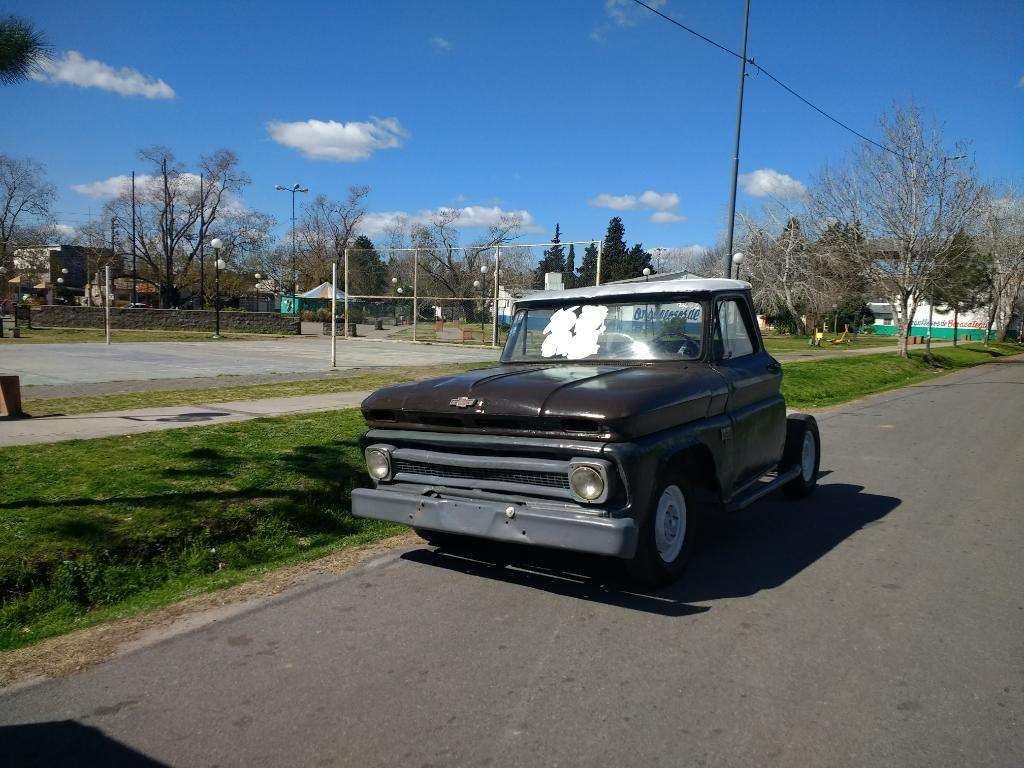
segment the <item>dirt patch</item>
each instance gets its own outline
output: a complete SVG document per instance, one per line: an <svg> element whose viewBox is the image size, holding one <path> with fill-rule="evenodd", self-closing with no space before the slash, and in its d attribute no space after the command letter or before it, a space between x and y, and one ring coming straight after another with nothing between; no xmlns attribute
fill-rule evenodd
<svg viewBox="0 0 1024 768"><path fill-rule="evenodd" d="M156 609L45 640L31 646L0 654L0 688L41 679L69 676L125 652L214 621L241 610L249 603L275 595L302 583L315 575L341 573L396 548L423 543L416 535L410 532L360 547L344 549L323 558L278 569L238 585L188 599Z"/></svg>

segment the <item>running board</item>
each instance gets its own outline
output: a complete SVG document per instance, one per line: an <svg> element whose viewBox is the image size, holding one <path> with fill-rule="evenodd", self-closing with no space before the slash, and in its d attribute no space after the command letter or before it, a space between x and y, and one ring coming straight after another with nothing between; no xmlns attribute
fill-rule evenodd
<svg viewBox="0 0 1024 768"><path fill-rule="evenodd" d="M764 484L758 484L743 494L730 500L726 507L727 511L733 512L741 510L774 491L799 475L801 468L799 464L778 475L772 480Z"/></svg>

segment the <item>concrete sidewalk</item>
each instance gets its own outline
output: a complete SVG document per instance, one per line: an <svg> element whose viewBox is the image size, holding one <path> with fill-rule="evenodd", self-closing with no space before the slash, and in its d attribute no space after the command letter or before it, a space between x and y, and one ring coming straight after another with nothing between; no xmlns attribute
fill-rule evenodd
<svg viewBox="0 0 1024 768"><path fill-rule="evenodd" d="M863 347L834 347L826 345L825 347L812 348L808 346L806 350L788 352L773 354L775 358L781 362L813 361L817 360L891 353L896 354L897 349L896 345ZM931 344L932 349L953 346L952 340L948 342L935 342ZM911 352L924 350L926 345L916 344L908 348ZM961 345L970 342L960 342Z"/></svg>
<svg viewBox="0 0 1024 768"><path fill-rule="evenodd" d="M85 439L142 433L200 425L238 422L261 417L318 412L357 407L368 394L368 390L347 392L226 402L221 403L177 406L0 421L0 446L7 446L52 443L76 439Z"/></svg>

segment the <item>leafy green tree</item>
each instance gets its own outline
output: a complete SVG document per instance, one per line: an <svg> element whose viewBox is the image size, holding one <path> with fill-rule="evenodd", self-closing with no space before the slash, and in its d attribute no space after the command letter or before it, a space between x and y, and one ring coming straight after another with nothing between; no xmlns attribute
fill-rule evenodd
<svg viewBox="0 0 1024 768"><path fill-rule="evenodd" d="M625 240L625 229L620 217L615 216L610 219L602 248L601 282L605 283L637 276L634 274L628 274L628 250Z"/></svg>
<svg viewBox="0 0 1024 768"><path fill-rule="evenodd" d="M961 313L981 308L988 300L992 262L991 258L978 250L972 238L964 232L958 232L951 242L948 254L939 265L926 294L933 307L941 306L953 312L953 344L957 346L958 320Z"/></svg>
<svg viewBox="0 0 1024 768"><path fill-rule="evenodd" d="M545 274L549 272L565 273L566 263L564 249L560 244L560 227L557 222L551 248L545 251L534 272L533 287L537 289L544 289Z"/></svg>
<svg viewBox="0 0 1024 768"><path fill-rule="evenodd" d="M620 279L629 279L641 276L644 268L651 267L651 262L652 256L649 252L645 251L641 243L635 243L627 253L623 266L623 275Z"/></svg>
<svg viewBox="0 0 1024 768"><path fill-rule="evenodd" d="M28 77L36 67L48 58L48 51L44 36L28 22L13 16L0 19L0 84L14 84Z"/></svg>
<svg viewBox="0 0 1024 768"><path fill-rule="evenodd" d="M352 248L349 252L349 290L352 295L381 295L385 293L387 283L388 269L370 238L364 235L360 235L355 240Z"/></svg>
<svg viewBox="0 0 1024 768"><path fill-rule="evenodd" d="M591 242L584 251L584 255L574 280L575 286L595 286L596 278L598 249L596 243Z"/></svg>
<svg viewBox="0 0 1024 768"><path fill-rule="evenodd" d="M570 288L575 287L576 273L574 244L570 243L569 249L563 273L563 283L566 288Z"/></svg>

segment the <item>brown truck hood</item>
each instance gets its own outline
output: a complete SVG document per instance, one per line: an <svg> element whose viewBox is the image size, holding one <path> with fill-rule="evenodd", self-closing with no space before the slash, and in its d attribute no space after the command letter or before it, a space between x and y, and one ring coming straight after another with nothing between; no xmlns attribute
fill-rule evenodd
<svg viewBox="0 0 1024 768"><path fill-rule="evenodd" d="M509 365L380 389L363 401L362 408L372 426L446 429L511 434L528 432L567 433L598 432L612 438L633 437L708 416L714 395L726 393L725 380L707 364L670 363L587 365L572 364L538 365ZM468 407L458 408L450 403L463 397L477 401ZM588 425L591 429L568 428Z"/></svg>

